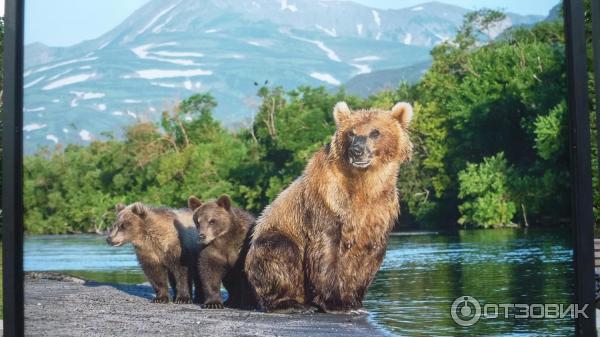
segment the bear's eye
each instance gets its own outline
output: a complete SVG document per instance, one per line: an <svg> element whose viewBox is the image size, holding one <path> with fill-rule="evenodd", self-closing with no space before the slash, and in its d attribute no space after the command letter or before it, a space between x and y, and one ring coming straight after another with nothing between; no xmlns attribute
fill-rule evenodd
<svg viewBox="0 0 600 337"><path fill-rule="evenodd" d="M213 225L217 222L213 219L209 220L209 225Z"/></svg>
<svg viewBox="0 0 600 337"><path fill-rule="evenodd" d="M380 131L376 129L375 129L370 132L369 137L373 139L378 138L380 135Z"/></svg>

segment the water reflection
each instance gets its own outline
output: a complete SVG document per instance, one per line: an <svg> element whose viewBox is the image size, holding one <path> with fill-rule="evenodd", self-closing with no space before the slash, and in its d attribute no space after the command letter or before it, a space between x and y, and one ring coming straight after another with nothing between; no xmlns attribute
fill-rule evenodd
<svg viewBox="0 0 600 337"><path fill-rule="evenodd" d="M572 259L571 238L567 231L478 230L439 235L395 236L391 238L387 254L381 269L371 287L364 304L369 311L374 322L395 335L418 336L568 336L574 334L574 321L570 319L548 320L482 319L476 325L467 328L458 326L451 318L449 309L453 301L461 295L470 295L484 303L573 303L574 272L571 263ZM101 236L40 236L25 238L25 270L67 271L72 274L99 281L127 283L140 283L145 281L130 245L118 248L109 247Z"/></svg>
<svg viewBox="0 0 600 337"><path fill-rule="evenodd" d="M450 305L460 295L468 295L480 300L482 305L486 303L573 303L574 272L571 264L572 258L571 240L567 232L552 232L505 230L477 231L462 231L454 235L437 235L392 237L385 261L370 290L365 303L375 321L396 334L411 336L529 336L533 335L552 336L569 336L574 334L574 321L570 319L548 320L482 319L476 325L466 328L455 324L450 315Z"/></svg>

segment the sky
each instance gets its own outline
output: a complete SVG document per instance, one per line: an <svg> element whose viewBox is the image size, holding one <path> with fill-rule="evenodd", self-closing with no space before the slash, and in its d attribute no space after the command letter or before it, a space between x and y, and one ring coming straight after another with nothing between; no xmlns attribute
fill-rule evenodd
<svg viewBox="0 0 600 337"><path fill-rule="evenodd" d="M124 19L149 0L26 0L25 5L25 43L40 42L50 46L70 46L85 40L93 39L105 33L121 23ZM456 5L470 9L478 9L484 7L496 9L503 9L521 14L532 14L545 15L560 0L440 0L443 2ZM423 3L430 0L352 0L368 6L383 9L408 7ZM0 11L4 12L4 1L0 0Z"/></svg>

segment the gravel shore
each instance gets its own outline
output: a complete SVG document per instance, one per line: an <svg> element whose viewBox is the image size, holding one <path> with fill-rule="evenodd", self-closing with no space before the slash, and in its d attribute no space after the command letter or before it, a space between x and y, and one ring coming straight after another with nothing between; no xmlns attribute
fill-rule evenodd
<svg viewBox="0 0 600 337"><path fill-rule="evenodd" d="M386 336L386 333L372 325L365 316L318 314L297 315L269 314L253 311L245 311L228 309L218 310L204 310L196 305L154 304L148 302L153 296L152 289L147 285L130 285L92 282L56 273L27 273L25 279L25 335L30 336L153 336L296 336L368 337Z"/></svg>

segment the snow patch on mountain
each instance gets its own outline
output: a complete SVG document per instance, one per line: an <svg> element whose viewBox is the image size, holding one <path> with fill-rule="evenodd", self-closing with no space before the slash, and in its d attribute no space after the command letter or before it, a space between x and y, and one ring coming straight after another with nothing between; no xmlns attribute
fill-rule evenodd
<svg viewBox="0 0 600 337"><path fill-rule="evenodd" d="M415 6L417 7L414 7L410 10L413 11L420 11L424 10L424 7L420 6Z"/></svg>
<svg viewBox="0 0 600 337"><path fill-rule="evenodd" d="M329 59L337 62L341 62L341 60L337 54L331 49L326 46L322 41L316 40L312 40L296 36L292 34L288 31L289 32L286 32L289 36L295 39L309 43L314 44L320 49L324 51Z"/></svg>
<svg viewBox="0 0 600 337"><path fill-rule="evenodd" d="M45 128L48 125L44 124L32 123L30 124L28 124L23 127L23 131L28 132L29 132Z"/></svg>
<svg viewBox="0 0 600 337"><path fill-rule="evenodd" d="M136 71L136 74L140 77L146 79L154 79L165 78L182 77L207 76L214 73L210 70L196 69L186 70L177 70L155 69L148 69Z"/></svg>
<svg viewBox="0 0 600 337"><path fill-rule="evenodd" d="M340 81L336 79L331 75L326 73L312 72L310 76L318 80L337 86L338 86L342 83Z"/></svg>
<svg viewBox="0 0 600 337"><path fill-rule="evenodd" d="M77 99L85 100L102 98L106 96L106 94L105 93L97 92L88 92L74 91L70 91L71 94L75 95Z"/></svg>
<svg viewBox="0 0 600 337"><path fill-rule="evenodd" d="M84 141L91 141L92 139L92 134L87 130L84 129L79 132L79 134L80 138Z"/></svg>
<svg viewBox="0 0 600 337"><path fill-rule="evenodd" d="M323 27L320 25L316 24L315 27L328 35L333 37L337 37L337 33L335 28L329 29L327 29Z"/></svg>
<svg viewBox="0 0 600 337"><path fill-rule="evenodd" d="M296 6L292 4L288 4L288 0L280 0L281 8L282 11L288 10L291 12L297 12L298 10Z"/></svg>
<svg viewBox="0 0 600 337"><path fill-rule="evenodd" d="M141 100L133 99L124 99L123 102L127 104L138 104L143 102Z"/></svg>
<svg viewBox="0 0 600 337"><path fill-rule="evenodd" d="M409 45L413 42L412 41L413 37L411 33L406 33L405 38L404 36L403 43Z"/></svg>
<svg viewBox="0 0 600 337"><path fill-rule="evenodd" d="M170 11L174 8L175 8L177 4L174 4L172 5L160 12L150 20L150 22L140 30L136 33L141 34L142 34L148 29L158 20L164 15Z"/></svg>
<svg viewBox="0 0 600 337"><path fill-rule="evenodd" d="M204 31L205 33L209 34L218 32L218 30L216 29L208 29Z"/></svg>
<svg viewBox="0 0 600 337"><path fill-rule="evenodd" d="M361 64L349 64L352 66L357 68L358 69L358 73L357 71L356 75L370 73L372 70L369 65Z"/></svg>
<svg viewBox="0 0 600 337"><path fill-rule="evenodd" d="M163 51L156 51L152 54L156 55L168 57L202 57L205 55L204 54L196 52L183 52Z"/></svg>
<svg viewBox="0 0 600 337"><path fill-rule="evenodd" d="M42 76L24 85L23 88L26 89L33 86L38 83L45 79L46 76Z"/></svg>
<svg viewBox="0 0 600 337"><path fill-rule="evenodd" d="M358 35L362 35L363 29L363 25L361 24L357 24L356 26Z"/></svg>
<svg viewBox="0 0 600 337"><path fill-rule="evenodd" d="M55 143L56 144L60 143L59 142L59 140L55 135L51 134L47 134L49 135L46 135L46 139L51 141Z"/></svg>
<svg viewBox="0 0 600 337"><path fill-rule="evenodd" d="M67 128L63 128L62 131L63 133L68 134L69 132L69 130Z"/></svg>
<svg viewBox="0 0 600 337"><path fill-rule="evenodd" d="M368 55L370 56L366 56L355 58L352 60L356 62L373 61L377 61L382 59L378 56L372 55Z"/></svg>
<svg viewBox="0 0 600 337"><path fill-rule="evenodd" d="M49 70L71 64L75 63L79 63L88 61L92 61L98 59L98 57L83 57L85 58L81 58L69 60L46 66L43 66L32 71L32 73L37 73Z"/></svg>
<svg viewBox="0 0 600 337"><path fill-rule="evenodd" d="M23 108L23 111L26 112L35 112L44 111L45 109L45 107L41 106L43 107L31 108Z"/></svg>
<svg viewBox="0 0 600 337"><path fill-rule="evenodd" d="M96 72L92 73L80 74L72 76L71 76L52 82L49 84L43 87L42 90L50 90L69 85L86 81L96 76Z"/></svg>

